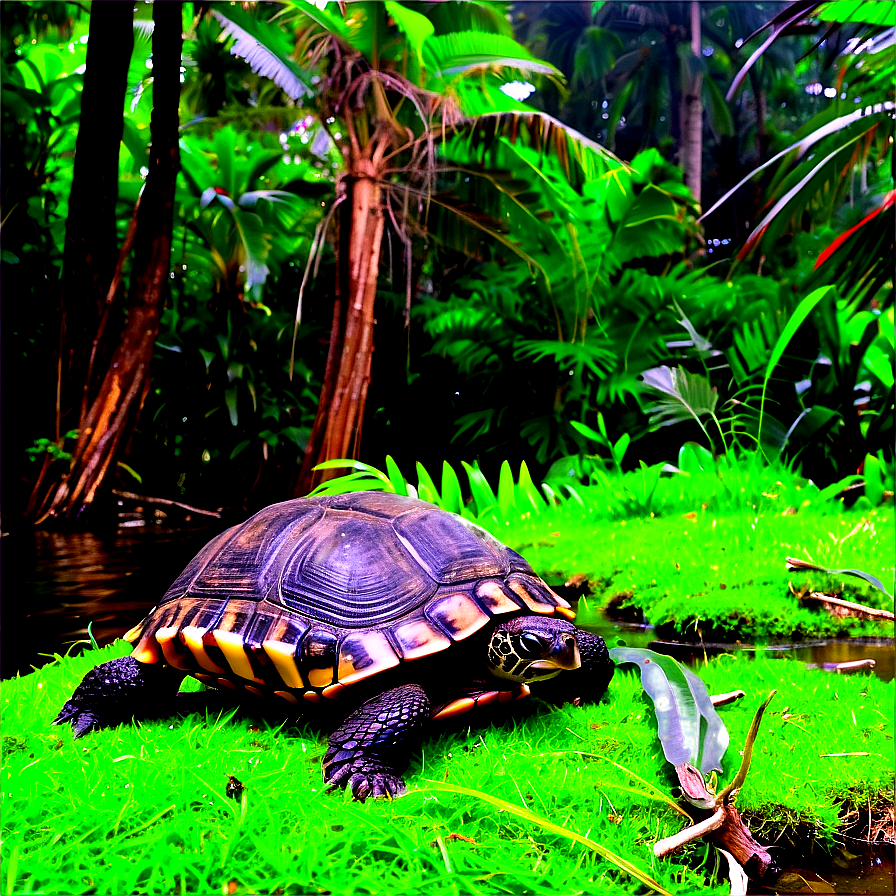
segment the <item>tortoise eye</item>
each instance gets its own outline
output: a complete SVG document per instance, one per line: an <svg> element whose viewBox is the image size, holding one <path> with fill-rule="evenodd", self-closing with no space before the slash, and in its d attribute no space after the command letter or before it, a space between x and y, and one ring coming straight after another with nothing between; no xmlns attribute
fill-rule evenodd
<svg viewBox="0 0 896 896"><path fill-rule="evenodd" d="M519 636L518 643L518 653L523 658L534 658L543 655L548 645L544 639L531 633L525 632Z"/></svg>

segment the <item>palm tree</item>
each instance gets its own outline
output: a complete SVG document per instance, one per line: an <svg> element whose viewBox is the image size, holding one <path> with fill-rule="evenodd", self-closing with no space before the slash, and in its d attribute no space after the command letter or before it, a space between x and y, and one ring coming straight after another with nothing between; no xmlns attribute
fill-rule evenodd
<svg viewBox="0 0 896 896"><path fill-rule="evenodd" d="M230 51L246 59L255 71L272 77L292 98L314 107L321 129L341 157L335 200L316 237L319 245L328 234L334 242L338 261L330 342L319 407L295 492L303 493L330 472L314 474L314 466L330 458L358 457L374 346L375 301L384 235L390 233L404 249L406 271L410 271L412 236L426 230L431 203L455 214L465 228L477 228L518 251L524 251L504 238L497 220L436 192L442 167L438 146L446 139L460 136L477 149L480 167L470 166L469 175L487 174L489 149L508 141L527 140L557 157L571 182L600 175L619 163L604 149L500 91L514 75L559 77L555 67L539 60L509 36L509 25L496 7L484 2L436 4L424 14L420 4L353 2L319 8L306 0L291 0L275 24L226 3L211 3L212 12L235 41ZM512 195L514 207L535 217L537 210L523 197ZM514 187L495 177L489 183L509 196ZM410 303L410 278L405 287Z"/></svg>

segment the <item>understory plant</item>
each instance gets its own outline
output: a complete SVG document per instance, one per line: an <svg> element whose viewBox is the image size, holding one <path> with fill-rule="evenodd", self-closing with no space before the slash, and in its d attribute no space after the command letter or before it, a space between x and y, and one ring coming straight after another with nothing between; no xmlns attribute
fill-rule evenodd
<svg viewBox="0 0 896 896"><path fill-rule="evenodd" d="M712 813L710 817L655 845L654 854L660 857L689 841L710 834L726 854L734 874L738 869L746 884L744 869L748 868L750 877L760 879L776 868L768 851L753 838L733 804L737 791L743 786L750 766L753 747L762 717L774 694L774 690L756 712L742 752L740 767L731 782L716 793L716 772L722 773L721 761L729 745L728 733L701 679L674 659L643 648L614 647L609 652L615 662L635 664L639 669L643 687L653 702L657 723L657 734L668 762L673 766L685 800L698 810Z"/></svg>

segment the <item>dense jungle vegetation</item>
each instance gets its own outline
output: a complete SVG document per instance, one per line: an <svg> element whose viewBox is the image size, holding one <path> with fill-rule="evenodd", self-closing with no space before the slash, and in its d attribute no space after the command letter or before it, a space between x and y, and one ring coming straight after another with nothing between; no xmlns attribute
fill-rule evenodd
<svg viewBox="0 0 896 896"><path fill-rule="evenodd" d="M875 2L650 3L352 2L341 4L285 3L2 3L4 526L58 524L102 515L117 490L239 512L305 492L338 469L313 470L321 461L352 457L382 466L388 453L402 470L466 461L495 483L503 460L554 487L608 483L626 474L655 475L705 456L731 464L756 456L845 497L879 503L893 493L894 6Z"/></svg>

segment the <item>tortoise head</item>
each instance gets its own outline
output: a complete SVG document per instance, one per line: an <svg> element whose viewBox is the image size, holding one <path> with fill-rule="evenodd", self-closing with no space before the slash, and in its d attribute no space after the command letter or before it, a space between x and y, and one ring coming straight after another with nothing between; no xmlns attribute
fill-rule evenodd
<svg viewBox="0 0 896 896"><path fill-rule="evenodd" d="M562 619L528 616L520 616L498 624L492 633L487 652L487 663L490 673L496 677L525 683L552 678L564 670L573 670L581 667L581 659L576 636L577 629L570 623Z"/></svg>

